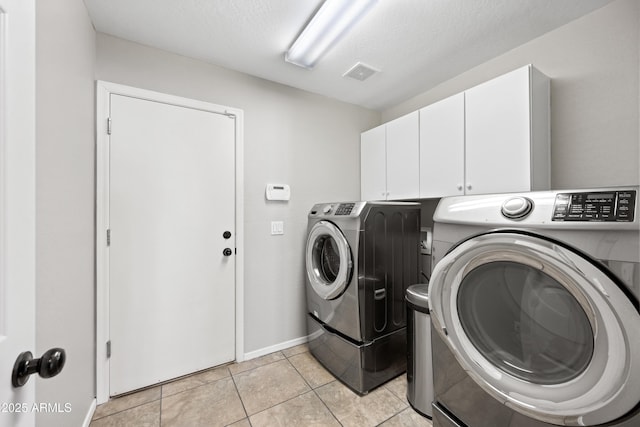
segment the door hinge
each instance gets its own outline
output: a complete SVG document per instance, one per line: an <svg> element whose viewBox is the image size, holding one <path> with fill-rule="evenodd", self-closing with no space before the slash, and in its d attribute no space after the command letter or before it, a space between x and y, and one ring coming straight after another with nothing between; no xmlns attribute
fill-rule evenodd
<svg viewBox="0 0 640 427"><path fill-rule="evenodd" d="M111 234L110 229L107 229L106 232L106 242L107 246L110 246L111 236Z"/></svg>
<svg viewBox="0 0 640 427"><path fill-rule="evenodd" d="M112 124L112 120L111 118L107 118L107 134L110 135L111 135Z"/></svg>
<svg viewBox="0 0 640 427"><path fill-rule="evenodd" d="M109 339L106 344L106 352L107 358L110 358L111 356L111 342Z"/></svg>

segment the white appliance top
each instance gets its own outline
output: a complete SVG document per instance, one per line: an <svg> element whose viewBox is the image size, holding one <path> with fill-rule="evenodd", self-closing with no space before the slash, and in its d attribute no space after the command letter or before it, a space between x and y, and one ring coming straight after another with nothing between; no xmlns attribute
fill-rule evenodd
<svg viewBox="0 0 640 427"><path fill-rule="evenodd" d="M594 230L640 230L640 225L637 212L639 186L592 189L566 190L448 197L441 200L434 214L434 222L439 223L478 225L489 227L514 227L531 229Z"/></svg>

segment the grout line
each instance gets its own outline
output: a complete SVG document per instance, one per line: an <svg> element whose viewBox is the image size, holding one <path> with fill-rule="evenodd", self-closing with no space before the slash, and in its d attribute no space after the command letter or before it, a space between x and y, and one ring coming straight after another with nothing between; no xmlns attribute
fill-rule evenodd
<svg viewBox="0 0 640 427"><path fill-rule="evenodd" d="M252 416L264 411L271 409L279 405L283 404L301 396L313 390L308 384L302 375L298 373L297 369L293 365L289 360L285 358L284 360L286 360L289 364L300 376L308 387L309 389L283 401L272 405L271 406L266 408L251 415Z"/></svg>
<svg viewBox="0 0 640 427"><path fill-rule="evenodd" d="M135 405L131 406L115 412L111 413L107 415L96 418L92 418L91 422L100 420L114 416L143 406L148 405L157 401L161 401L161 399L154 399Z"/></svg>
<svg viewBox="0 0 640 427"><path fill-rule="evenodd" d="M334 413L328 406L325 401L321 398L317 392L318 389L334 382L338 382L337 378L336 380L332 381L317 388L312 390L323 405L329 412L334 419L342 426L344 426L343 425L336 415Z"/></svg>
<svg viewBox="0 0 640 427"><path fill-rule="evenodd" d="M232 381L237 394L243 408L243 410L246 416L246 418L249 422L251 424L250 420L249 419L249 415L244 403L244 402L238 388L237 384L233 375L231 375L231 379Z"/></svg>
<svg viewBox="0 0 640 427"><path fill-rule="evenodd" d="M229 369L231 376L240 375L253 370L279 362L283 360L288 360L288 358L281 352L283 351L276 351L276 352L268 354L260 357L263 358L279 353L280 353L282 357L281 359L276 360L260 365L256 366L252 368L235 373L231 372ZM239 365L243 363L251 363L251 359L250 361L241 362ZM256 360L260 359L261 358L257 358Z"/></svg>
<svg viewBox="0 0 640 427"><path fill-rule="evenodd" d="M162 392L162 399L177 395L191 390L194 390L201 387L213 384L219 381L229 378L232 376L230 372L227 367L228 376L224 376L213 380L203 382L184 389L170 394L164 395L164 386ZM189 376L181 378L180 380L173 381L176 382L181 381L189 377ZM170 384L174 382L168 382L162 386Z"/></svg>
<svg viewBox="0 0 640 427"><path fill-rule="evenodd" d="M298 369L288 358L287 360L289 363L303 380L306 383L310 390L314 390L314 388L301 372Z"/></svg>
<svg viewBox="0 0 640 427"><path fill-rule="evenodd" d="M92 418L92 421L94 421L112 416L113 415L119 414L135 408L149 404L162 399L160 398L148 400L131 406L127 406L127 407L112 413L96 418ZM133 392L116 398L98 406L108 405L109 403L122 398L136 394L137 392ZM152 386L141 391L149 390L157 386Z"/></svg>

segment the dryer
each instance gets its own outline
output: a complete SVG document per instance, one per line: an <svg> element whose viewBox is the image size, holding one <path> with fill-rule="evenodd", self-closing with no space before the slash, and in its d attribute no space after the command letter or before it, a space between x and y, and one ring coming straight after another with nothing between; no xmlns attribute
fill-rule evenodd
<svg viewBox="0 0 640 427"><path fill-rule="evenodd" d="M636 210L638 203L638 187L616 188L455 197L442 199L434 215L434 263L429 292L432 326L432 345L435 401L433 407L434 426L500 427L598 426L640 426L640 318L638 300L640 293L640 228Z"/></svg>
<svg viewBox="0 0 640 427"><path fill-rule="evenodd" d="M310 350L317 360L338 378L356 392L363 394L406 371L406 311L404 297L407 286L418 282L419 265L420 204L407 202L359 202L315 204L308 216L308 231L305 257L306 277L307 320Z"/></svg>

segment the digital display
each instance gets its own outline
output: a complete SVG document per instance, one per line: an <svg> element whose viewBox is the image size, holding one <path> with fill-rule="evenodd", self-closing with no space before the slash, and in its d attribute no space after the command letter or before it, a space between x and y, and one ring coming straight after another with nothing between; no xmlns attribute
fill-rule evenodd
<svg viewBox="0 0 640 427"><path fill-rule="evenodd" d="M588 200L599 199L613 199L615 195L611 193L599 193L595 194L588 194L587 197Z"/></svg>

